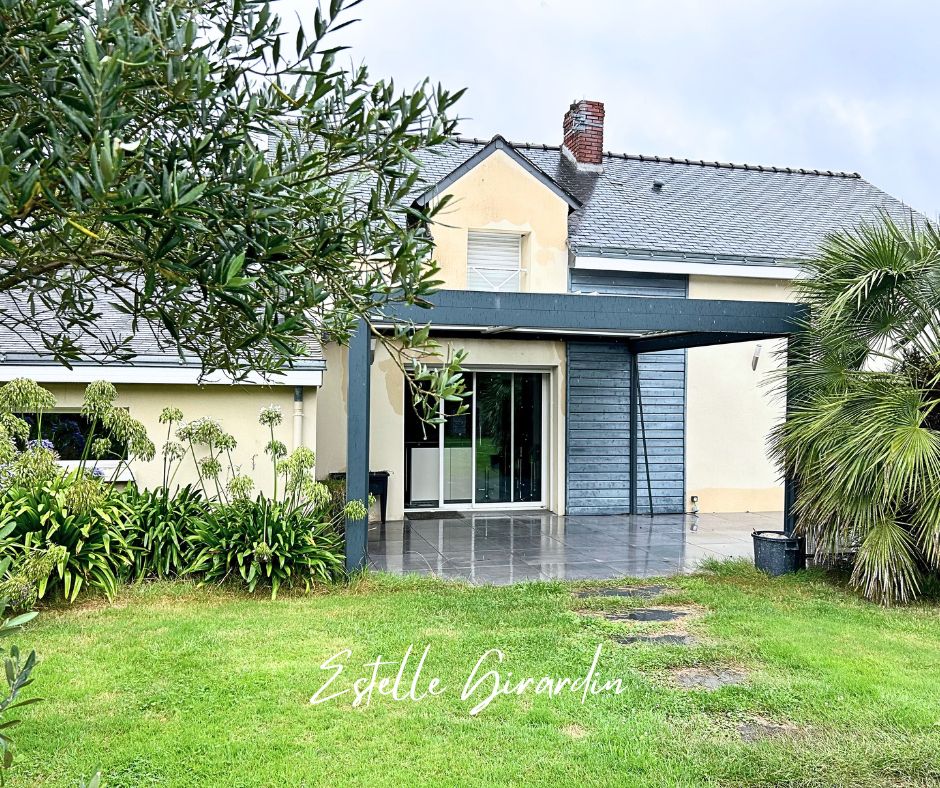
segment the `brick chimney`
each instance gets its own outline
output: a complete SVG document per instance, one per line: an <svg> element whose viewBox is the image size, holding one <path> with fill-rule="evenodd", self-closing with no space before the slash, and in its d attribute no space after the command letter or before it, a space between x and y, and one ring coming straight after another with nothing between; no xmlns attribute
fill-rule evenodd
<svg viewBox="0 0 940 788"><path fill-rule="evenodd" d="M577 164L579 169L596 170L602 169L603 153L603 135L605 111L603 102L582 100L571 104L564 118L563 126L564 138L562 150L570 156Z"/></svg>

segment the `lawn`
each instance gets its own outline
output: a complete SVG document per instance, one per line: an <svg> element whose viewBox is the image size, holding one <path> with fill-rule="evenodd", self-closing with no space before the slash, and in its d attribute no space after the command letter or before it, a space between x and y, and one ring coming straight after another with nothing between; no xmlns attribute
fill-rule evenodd
<svg viewBox="0 0 940 788"><path fill-rule="evenodd" d="M772 580L741 563L715 564L709 573L667 581L673 591L653 602L620 598L574 598L571 585L556 583L476 588L428 579L370 576L348 589L271 600L183 584L155 584L126 589L113 604L97 601L45 612L14 639L40 653L34 690L48 701L24 709L16 735L19 751L9 785L73 785L100 767L109 786L464 785L603 785L649 786L752 785L887 786L940 784L940 615L936 606L886 610L861 602L821 572ZM353 707L350 692L316 706L308 701L331 674L320 663L346 648L353 650L346 669L322 695L346 688L377 655L398 660L410 644L431 646L416 692L437 676L445 690L418 702L374 695L370 704ZM469 712L490 687L487 680L469 701L459 693L481 653L498 646L507 657L497 668L504 677L582 677L602 643L596 679L622 678L622 694L525 694L498 697L475 717ZM696 639L693 645L619 645L612 636L628 632L674 632L676 624L613 622L577 611L622 611L649 604L679 607L687 613L678 626ZM730 667L747 674L745 683L710 691L677 687L671 671L692 666ZM758 734L742 738L741 723L757 723ZM402 684L402 695L411 687L412 661Z"/></svg>

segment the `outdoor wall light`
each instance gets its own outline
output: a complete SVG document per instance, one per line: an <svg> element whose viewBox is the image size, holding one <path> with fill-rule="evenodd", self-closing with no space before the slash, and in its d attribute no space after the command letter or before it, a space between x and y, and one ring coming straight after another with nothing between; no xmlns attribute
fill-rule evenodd
<svg viewBox="0 0 940 788"><path fill-rule="evenodd" d="M762 349L762 345L758 343L755 347L751 362L752 370L756 370L758 364Z"/></svg>

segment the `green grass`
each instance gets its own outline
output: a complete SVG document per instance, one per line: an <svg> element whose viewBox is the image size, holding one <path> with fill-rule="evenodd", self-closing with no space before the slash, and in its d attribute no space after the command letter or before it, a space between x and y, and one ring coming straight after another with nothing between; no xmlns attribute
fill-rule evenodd
<svg viewBox="0 0 940 788"><path fill-rule="evenodd" d="M40 661L33 690L49 700L23 710L11 785L71 785L101 767L110 786L402 785L887 786L940 784L940 615L936 606L886 610L864 603L819 572L772 580L739 563L714 565L710 573L668 581L677 592L664 600L701 611L686 627L701 641L695 647L618 646L608 636L627 627L576 614L577 608L618 609L643 603L626 600L575 600L564 583L481 589L427 579L371 576L348 589L276 600L179 584L155 584L125 590L113 605L97 601L45 612L15 639L38 650ZM349 672L363 676L362 664L380 654L395 660L410 643L432 646L424 676L441 676L449 692L416 704L380 698L366 708L352 708L346 696L317 707L307 701L327 677L319 663L345 647L353 650ZM605 644L598 673L624 678L624 694L589 697L582 706L579 694L503 696L474 718L458 692L481 652L499 646L508 657L499 670L521 676L581 676L599 643ZM667 682L669 668L694 665L734 665L750 671L748 684L709 692L676 689ZM744 742L735 725L754 716L795 726L793 736Z"/></svg>

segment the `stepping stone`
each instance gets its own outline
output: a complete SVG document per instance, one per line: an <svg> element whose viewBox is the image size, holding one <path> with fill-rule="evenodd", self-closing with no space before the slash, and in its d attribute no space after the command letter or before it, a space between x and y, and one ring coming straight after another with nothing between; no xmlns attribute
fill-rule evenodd
<svg viewBox="0 0 940 788"><path fill-rule="evenodd" d="M640 643L647 643L657 645L674 645L689 646L694 644L695 640L690 635L666 634L660 635L638 635L620 636L614 638L615 642L625 645L630 645Z"/></svg>
<svg viewBox="0 0 940 788"><path fill-rule="evenodd" d="M787 723L777 723L761 718L755 718L737 725L737 731L742 741L753 742L780 736L793 736L798 730L795 725Z"/></svg>
<svg viewBox="0 0 940 788"><path fill-rule="evenodd" d="M635 598L649 599L660 595L664 593L668 590L665 586L657 585L650 585L648 586L620 587L608 588L586 589L575 591L574 595L579 598L602 597Z"/></svg>
<svg viewBox="0 0 940 788"><path fill-rule="evenodd" d="M679 686L686 689L701 689L712 691L725 686L740 685L746 683L747 675L743 671L732 669L704 667L696 667L677 670L672 673L673 681Z"/></svg>
<svg viewBox="0 0 940 788"><path fill-rule="evenodd" d="M604 618L610 621L658 622L663 622L674 621L687 614L685 612L665 609L636 609L630 611L618 613L603 613Z"/></svg>

